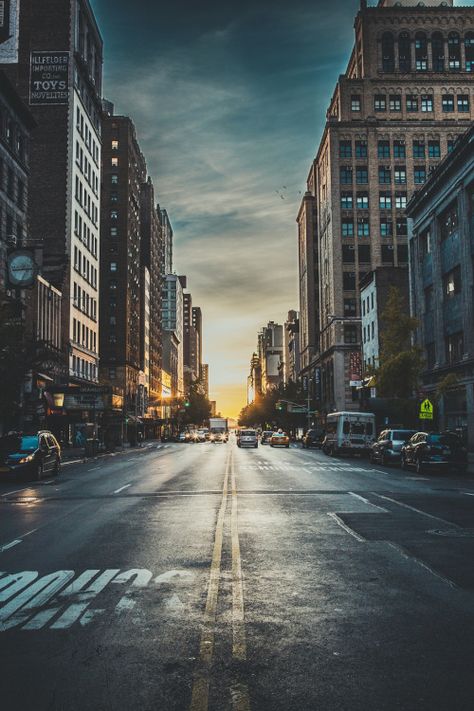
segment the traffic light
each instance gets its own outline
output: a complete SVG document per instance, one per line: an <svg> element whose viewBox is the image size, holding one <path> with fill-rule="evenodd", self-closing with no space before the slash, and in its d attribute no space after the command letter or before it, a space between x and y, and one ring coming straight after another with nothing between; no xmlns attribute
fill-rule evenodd
<svg viewBox="0 0 474 711"><path fill-rule="evenodd" d="M276 406L277 410L281 412L286 412L287 410L287 403L282 401L277 401Z"/></svg>
<svg viewBox="0 0 474 711"><path fill-rule="evenodd" d="M190 404L189 400L187 400L184 402L184 406L187 408L191 407L190 406Z"/></svg>

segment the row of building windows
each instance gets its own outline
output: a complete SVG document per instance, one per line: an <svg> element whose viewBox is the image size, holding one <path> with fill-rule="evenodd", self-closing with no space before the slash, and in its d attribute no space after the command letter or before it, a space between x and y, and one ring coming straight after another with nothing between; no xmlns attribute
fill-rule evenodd
<svg viewBox="0 0 474 711"><path fill-rule="evenodd" d="M98 238L94 234L86 222L77 211L75 211L74 220L74 231L86 248L94 257L97 257L98 251Z"/></svg>
<svg viewBox="0 0 474 711"><path fill-rule="evenodd" d="M363 340L364 344L371 340L375 339L375 321L372 321L371 324L366 325L368 326L363 326Z"/></svg>
<svg viewBox="0 0 474 711"><path fill-rule="evenodd" d="M97 368L96 364L86 360L80 357L73 355L72 358L72 371L71 375L84 379L96 381L97 379Z"/></svg>
<svg viewBox="0 0 474 711"><path fill-rule="evenodd" d="M447 364L453 364L462 360L464 355L464 335L463 331L459 331L453 334L446 335L444 340L445 354L445 359ZM434 368L436 359L436 351L435 342L426 344L426 364L428 369Z"/></svg>
<svg viewBox="0 0 474 711"><path fill-rule="evenodd" d="M7 114L4 108L0 106L0 139L7 145L9 150L24 164L27 162L28 157L27 153L28 145L27 137L23 132L19 125L11 116Z"/></svg>
<svg viewBox="0 0 474 711"><path fill-rule="evenodd" d="M90 186L95 196L98 197L99 189L99 178L91 163L86 156L82 147L78 141L76 141L76 164L80 170L89 186Z"/></svg>
<svg viewBox="0 0 474 711"><path fill-rule="evenodd" d="M95 322L97 319L97 299L90 296L88 292L75 282L73 283L73 303L74 307L82 312Z"/></svg>
<svg viewBox="0 0 474 711"><path fill-rule="evenodd" d="M351 264L355 262L356 249L354 245L348 244L344 244L342 247L342 262L345 264ZM361 244L357 246L358 263L371 264L371 249L370 245ZM408 263L408 246L403 244L397 246L398 263ZM384 262L393 262L393 245L386 245L382 246Z"/></svg>
<svg viewBox="0 0 474 711"><path fill-rule="evenodd" d="M83 347L95 353L97 352L97 334L85 324L74 318L73 319L73 341Z"/></svg>
<svg viewBox="0 0 474 711"><path fill-rule="evenodd" d="M384 139L377 142L377 158L388 158L403 159L407 157L407 145L404 139L389 140ZM411 145L413 158L439 158L441 155L441 145L439 140L435 139L426 141L422 139L414 139ZM354 157L358 159L368 158L367 141L356 140L354 148L351 139L339 140L339 157L345 159ZM448 153L453 150L456 140L450 138L447 143ZM362 166L361 170L367 170L367 167Z"/></svg>
<svg viewBox="0 0 474 711"><path fill-rule="evenodd" d="M441 104L442 112L447 113L457 112L462 113L470 113L470 97L466 94L443 94L441 98ZM387 95L382 94L375 94L373 98L373 108L375 112L402 112L402 94ZM405 96L406 107L406 111L410 113L421 111L423 113L434 112L434 98L433 94L421 94L420 96L411 94ZM352 111L360 111L361 109L357 109L352 106Z"/></svg>
<svg viewBox="0 0 474 711"><path fill-rule="evenodd" d="M95 139L93 133L89 127L87 119L78 105L76 108L76 128L92 158L97 167L99 167L99 160L100 156L99 145Z"/></svg>
<svg viewBox="0 0 474 711"><path fill-rule="evenodd" d="M408 32L404 31L395 38L391 32L385 32L381 38L382 70L386 72L393 72L397 69L401 72L408 72L414 69L419 72L434 71L432 72L460 71L462 66L462 42L464 45L464 70L471 73L474 69L474 32L467 32L463 39L457 32L450 32L446 37L439 31L432 33L430 37L425 33L420 31L416 33L413 40Z"/></svg>
<svg viewBox="0 0 474 711"><path fill-rule="evenodd" d="M13 202L15 202L19 209L26 212L26 189L25 184L21 178L17 175L11 166L5 165L4 161L0 158L0 188L8 197Z"/></svg>
<svg viewBox="0 0 474 711"><path fill-rule="evenodd" d="M97 289L97 270L77 246L74 246L74 269L95 289Z"/></svg>
<svg viewBox="0 0 474 711"><path fill-rule="evenodd" d="M98 208L94 200L94 199L83 184L78 175L75 176L75 198L86 214L95 226L98 227Z"/></svg>
<svg viewBox="0 0 474 711"><path fill-rule="evenodd" d="M379 194L379 209L386 210L391 210L394 205L396 209L405 209L407 204L407 193L405 192L395 194L395 198L393 201L391 192L380 191ZM369 203L368 193L358 193L356 196L356 206L360 209L368 209ZM344 209L352 209L353 205L353 197L351 193L341 193L341 207Z"/></svg>
<svg viewBox="0 0 474 711"><path fill-rule="evenodd" d="M361 300L362 311L362 315L364 316L369 313L369 312L375 308L374 299L374 292L372 291L366 298Z"/></svg>
<svg viewBox="0 0 474 711"><path fill-rule="evenodd" d="M456 199L442 212L438 218L438 227L440 240L443 241L457 232L459 225L458 207ZM430 230L428 228L419 234L420 253L422 259L432 253L432 238Z"/></svg>

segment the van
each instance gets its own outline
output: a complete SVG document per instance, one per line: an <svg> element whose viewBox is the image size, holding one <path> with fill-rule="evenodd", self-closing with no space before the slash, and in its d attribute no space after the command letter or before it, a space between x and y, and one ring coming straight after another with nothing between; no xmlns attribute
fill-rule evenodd
<svg viewBox="0 0 474 711"><path fill-rule="evenodd" d="M245 446L257 448L258 446L258 438L256 430L252 429L243 429L239 431L237 442L238 447L245 447Z"/></svg>
<svg viewBox="0 0 474 711"><path fill-rule="evenodd" d="M375 416L373 413L359 412L336 412L327 415L326 424L326 434L322 449L324 453L333 456L340 454L364 454L368 453L375 439Z"/></svg>

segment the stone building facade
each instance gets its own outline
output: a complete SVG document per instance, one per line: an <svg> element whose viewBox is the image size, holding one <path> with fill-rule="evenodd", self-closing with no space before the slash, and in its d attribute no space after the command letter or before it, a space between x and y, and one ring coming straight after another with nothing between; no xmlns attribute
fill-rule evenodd
<svg viewBox="0 0 474 711"><path fill-rule="evenodd" d="M308 346L304 325L317 318L316 355L313 361L321 371L321 412L358 408L357 394L351 384L351 360L361 349L360 298L359 283L366 273L380 266L404 267L408 263L406 206L413 192L420 187L470 123L473 117L474 25L474 7L452 7L452 2L415 4L405 0L397 3L381 0L376 7L367 7L363 0L355 21L355 44L345 73L339 78L327 112L327 120L317 154L309 175L307 188L316 205L316 224L306 230L306 238L317 241L316 280L319 284L313 312L308 303L300 303L302 364L305 368L304 348ZM306 210L310 198L304 196L302 209ZM300 217L300 239L304 220Z"/></svg>

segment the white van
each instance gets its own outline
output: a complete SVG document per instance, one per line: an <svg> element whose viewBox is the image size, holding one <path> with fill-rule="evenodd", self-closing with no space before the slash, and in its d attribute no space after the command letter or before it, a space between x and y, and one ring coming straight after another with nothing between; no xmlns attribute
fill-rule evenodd
<svg viewBox="0 0 474 711"><path fill-rule="evenodd" d="M368 453L372 444L375 440L375 415L372 413L360 412L336 412L327 415L325 432L326 436L322 448L324 453L334 456L338 454L363 454Z"/></svg>
<svg viewBox="0 0 474 711"><path fill-rule="evenodd" d="M258 438L257 431L253 429L243 429L238 432L237 443L237 447L251 447L258 448Z"/></svg>

